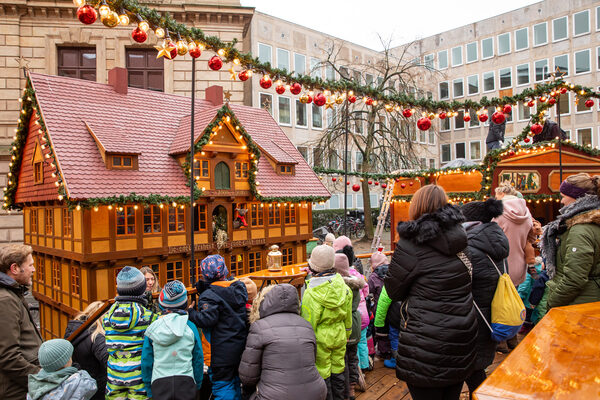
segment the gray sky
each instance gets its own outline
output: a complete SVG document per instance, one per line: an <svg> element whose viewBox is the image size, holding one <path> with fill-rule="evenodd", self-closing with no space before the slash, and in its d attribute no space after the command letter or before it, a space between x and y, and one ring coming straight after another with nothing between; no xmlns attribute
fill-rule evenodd
<svg viewBox="0 0 600 400"><path fill-rule="evenodd" d="M487 2L479 0L418 0L414 1L398 0L302 0L298 1L266 0L240 0L243 6L255 7L258 11L299 24L372 49L381 50L382 46L377 34L386 39L392 38L392 45L403 44L419 38L425 37L522 7L540 1L524 0L507 0Z"/></svg>

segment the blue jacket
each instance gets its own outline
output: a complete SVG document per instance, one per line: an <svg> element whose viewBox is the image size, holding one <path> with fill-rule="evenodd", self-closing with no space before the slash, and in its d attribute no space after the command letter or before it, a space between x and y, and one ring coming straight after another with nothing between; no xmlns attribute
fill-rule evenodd
<svg viewBox="0 0 600 400"><path fill-rule="evenodd" d="M248 330L246 314L247 291L244 283L238 280L232 281L218 281L213 283L198 281L196 285L199 295L197 303L197 309L189 309L189 319L205 331L210 339L211 347L211 367L233 367L237 370L244 350Z"/></svg>
<svg viewBox="0 0 600 400"><path fill-rule="evenodd" d="M527 271L525 281L519 285L517 289L520 296L526 308L535 308L530 303L529 299L532 288L534 281L533 277ZM541 264L535 264L535 268L539 275L541 272Z"/></svg>
<svg viewBox="0 0 600 400"><path fill-rule="evenodd" d="M151 324L146 331L142 353L141 367L143 380L147 389L149 397L151 397L151 384L158 379L173 376L188 376L193 378L196 383L197 389L200 390L203 378L203 355L201 341L198 330L194 324L188 320L188 314L170 313L164 315Z"/></svg>
<svg viewBox="0 0 600 400"><path fill-rule="evenodd" d="M42 369L39 373L28 376L28 391L27 400L90 400L97 390L96 381L84 370L77 371L76 367L67 367L55 372L47 372Z"/></svg>

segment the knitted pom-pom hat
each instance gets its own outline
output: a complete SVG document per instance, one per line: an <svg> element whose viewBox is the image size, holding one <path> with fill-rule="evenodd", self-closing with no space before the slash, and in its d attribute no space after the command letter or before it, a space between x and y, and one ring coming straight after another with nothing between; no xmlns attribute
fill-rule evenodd
<svg viewBox="0 0 600 400"><path fill-rule="evenodd" d="M117 274L117 293L121 296L142 296L146 290L146 281L142 272L134 267L126 266Z"/></svg>

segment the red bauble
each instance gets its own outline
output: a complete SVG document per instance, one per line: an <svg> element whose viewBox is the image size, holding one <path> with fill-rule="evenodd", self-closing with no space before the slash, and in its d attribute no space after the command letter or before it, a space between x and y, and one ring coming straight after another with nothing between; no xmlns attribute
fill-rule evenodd
<svg viewBox="0 0 600 400"><path fill-rule="evenodd" d="M306 102L308 104L312 103L313 101L313 97L309 95L307 95Z"/></svg>
<svg viewBox="0 0 600 400"><path fill-rule="evenodd" d="M492 121L496 124L502 124L504 121L505 123L506 118L503 112L495 112L492 116Z"/></svg>
<svg viewBox="0 0 600 400"><path fill-rule="evenodd" d="M411 117L413 113L412 114L412 109L404 109L402 112L402 113L405 118L409 118Z"/></svg>
<svg viewBox="0 0 600 400"><path fill-rule="evenodd" d="M378 180L377 182L376 180L374 183L375 186L378 186L379 184Z"/></svg>
<svg viewBox="0 0 600 400"><path fill-rule="evenodd" d="M348 96L348 101L351 103L355 103L356 101L356 97L355 95L352 95Z"/></svg>
<svg viewBox="0 0 600 400"><path fill-rule="evenodd" d="M365 104L369 106L373 105L374 100L372 98L368 97L366 98L365 99Z"/></svg>
<svg viewBox="0 0 600 400"><path fill-rule="evenodd" d="M216 56L211 57L208 63L209 68L216 71L221 69L223 65L223 62L219 56L215 55Z"/></svg>
<svg viewBox="0 0 600 400"><path fill-rule="evenodd" d="M355 184L352 186L352 190L356 192L358 192L360 190L360 186L359 184Z"/></svg>
<svg viewBox="0 0 600 400"><path fill-rule="evenodd" d="M295 95L298 95L302 91L302 87L299 83L295 82L297 83L293 83L290 87L290 92Z"/></svg>
<svg viewBox="0 0 600 400"><path fill-rule="evenodd" d="M337 178L335 177L333 177L331 178L333 182L336 182L337 180Z"/></svg>
<svg viewBox="0 0 600 400"><path fill-rule="evenodd" d="M250 75L248 70L242 70L242 71L238 73L238 77L240 81L246 81L249 79Z"/></svg>
<svg viewBox="0 0 600 400"><path fill-rule="evenodd" d="M503 113L506 114L510 114L512 112L512 108L511 105L505 105L503 108Z"/></svg>
<svg viewBox="0 0 600 400"><path fill-rule="evenodd" d="M560 93L562 94L566 94L568 90L566 87L564 87L560 89Z"/></svg>
<svg viewBox="0 0 600 400"><path fill-rule="evenodd" d="M369 180L368 183L370 185L374 182L371 180Z"/></svg>
<svg viewBox="0 0 600 400"><path fill-rule="evenodd" d="M401 183L401 185L400 185L402 189L406 188L406 184L405 183Z"/></svg>
<svg viewBox="0 0 600 400"><path fill-rule="evenodd" d="M430 129L431 125L431 121L430 119L426 117L421 117L417 122L417 126L420 130L425 131Z"/></svg>
<svg viewBox="0 0 600 400"><path fill-rule="evenodd" d="M384 190L385 189L387 188L387 184L386 183L382 183L381 186Z"/></svg>
<svg viewBox="0 0 600 400"><path fill-rule="evenodd" d="M530 129L533 134L536 135L542 132L543 128L544 127L540 124L536 123L537 124L533 124Z"/></svg>
<svg viewBox="0 0 600 400"><path fill-rule="evenodd" d="M199 46L194 46L190 48L189 49L189 53L192 58L199 58L201 55L201 50Z"/></svg>
<svg viewBox="0 0 600 400"><path fill-rule="evenodd" d="M528 108L529 106L530 108L535 106L535 102L532 100L533 101L529 101L527 104Z"/></svg>
<svg viewBox="0 0 600 400"><path fill-rule="evenodd" d="M325 105L326 101L326 99L325 95L322 94L324 93L319 93L314 96L314 104L320 107L321 106Z"/></svg>
<svg viewBox="0 0 600 400"><path fill-rule="evenodd" d="M488 119L489 118L487 113L481 113L483 114L479 114L478 118L480 122L486 122Z"/></svg>
<svg viewBox="0 0 600 400"><path fill-rule="evenodd" d="M346 184L349 185L350 185L350 181L347 181Z"/></svg>
<svg viewBox="0 0 600 400"><path fill-rule="evenodd" d="M538 101L542 103L543 103L547 100L545 96L543 96L539 98Z"/></svg>
<svg viewBox="0 0 600 400"><path fill-rule="evenodd" d="M260 80L259 82L260 86L264 89L268 89L272 86L272 82L271 78L267 75L264 75Z"/></svg>
<svg viewBox="0 0 600 400"><path fill-rule="evenodd" d="M285 91L285 86L283 85L277 85L275 89L276 93L281 94L283 94Z"/></svg>
<svg viewBox="0 0 600 400"><path fill-rule="evenodd" d="M548 104L551 105L551 106L556 104L556 99L553 97L548 100Z"/></svg>
<svg viewBox="0 0 600 400"><path fill-rule="evenodd" d="M469 122L471 119L470 115L469 114L465 114L463 118L463 119L465 122Z"/></svg>
<svg viewBox="0 0 600 400"><path fill-rule="evenodd" d="M177 57L178 53L176 45L171 41L170 43L169 41L169 46L171 49L170 53L171 59L173 59Z"/></svg>
<svg viewBox="0 0 600 400"><path fill-rule="evenodd" d="M590 108L594 106L594 100L590 99L588 99L587 101L586 99L585 106L589 108Z"/></svg>
<svg viewBox="0 0 600 400"><path fill-rule="evenodd" d="M524 142L527 143L531 142L530 141L530 139L531 138L528 137L524 138Z"/></svg>
<svg viewBox="0 0 600 400"><path fill-rule="evenodd" d="M148 36L146 32L138 27L134 29L131 36L134 41L140 43L144 43L147 39Z"/></svg>
<svg viewBox="0 0 600 400"><path fill-rule="evenodd" d="M514 156L515 154L515 152L511 150L509 153L510 156Z"/></svg>
<svg viewBox="0 0 600 400"><path fill-rule="evenodd" d="M439 115L439 119L442 120L446 119L447 115L445 112L441 112Z"/></svg>
<svg viewBox="0 0 600 400"><path fill-rule="evenodd" d="M90 5L87 4L82 6L77 9L77 16L81 23L86 24L93 24L97 19L97 13L95 9Z"/></svg>
<svg viewBox="0 0 600 400"><path fill-rule="evenodd" d="M394 178L395 182L397 183L401 180L399 178Z"/></svg>
<svg viewBox="0 0 600 400"><path fill-rule="evenodd" d="M409 184L411 186L413 186L414 182L412 181L410 181Z"/></svg>

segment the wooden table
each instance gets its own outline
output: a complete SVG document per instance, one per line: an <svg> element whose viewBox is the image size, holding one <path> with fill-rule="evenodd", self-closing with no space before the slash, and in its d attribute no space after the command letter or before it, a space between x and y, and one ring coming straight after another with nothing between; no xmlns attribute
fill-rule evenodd
<svg viewBox="0 0 600 400"><path fill-rule="evenodd" d="M474 398L480 400L517 399L521 400L532 399L600 399L600 302L555 308L547 314L474 393Z"/></svg>
<svg viewBox="0 0 600 400"><path fill-rule="evenodd" d="M277 272L272 272L267 269L262 270L246 275L245 276L253 280L262 282L259 288L259 292L265 285L271 284L272 282L281 283L289 283L291 284L294 279L307 276L307 272L301 268L308 266L306 262L302 264L294 264L296 265L282 267L282 270Z"/></svg>

